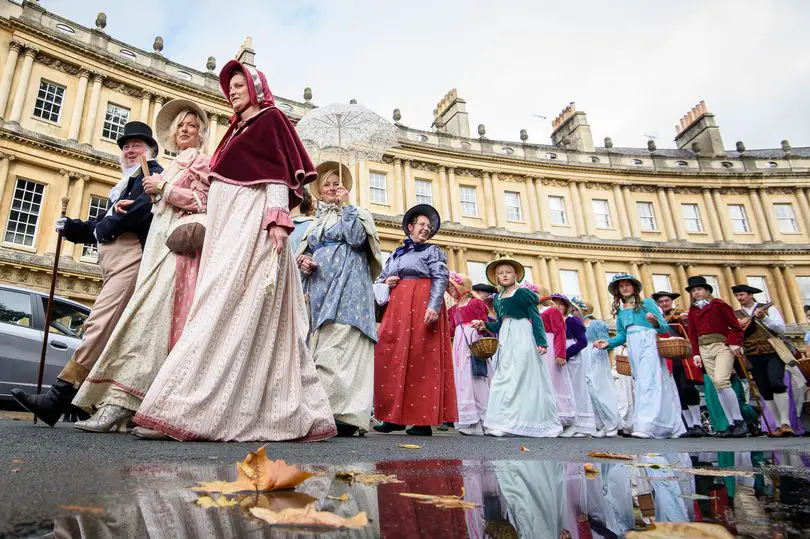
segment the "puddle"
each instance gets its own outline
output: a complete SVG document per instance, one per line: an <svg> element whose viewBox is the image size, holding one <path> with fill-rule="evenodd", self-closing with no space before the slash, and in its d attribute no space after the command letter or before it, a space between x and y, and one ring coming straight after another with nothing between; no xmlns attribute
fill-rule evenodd
<svg viewBox="0 0 810 539"><path fill-rule="evenodd" d="M301 469L316 474L292 490L262 494L248 493L226 497L232 506L203 509L195 501L206 494L189 489L200 482L232 481L237 477L233 463L140 465L114 470L121 479L119 491L79 497L57 492L53 514L46 519L25 515L35 509L22 507L12 521L0 525L0 536L17 537L91 538L278 537L507 538L522 537L563 539L618 538L658 523L657 533L669 522L699 522L720 525L727 533L700 537L808 537L810 530L810 457L788 452L763 451L740 453L674 453L628 456L631 460L592 455L587 462L535 460L496 461L440 460L397 461L336 466L301 465ZM364 511L369 521L364 528L332 530L269 525L255 517L249 509L259 506L273 511L304 507L313 502L313 508L349 518ZM470 508L443 508L402 493L457 497L449 502ZM375 483L373 479L393 475L399 482Z"/></svg>

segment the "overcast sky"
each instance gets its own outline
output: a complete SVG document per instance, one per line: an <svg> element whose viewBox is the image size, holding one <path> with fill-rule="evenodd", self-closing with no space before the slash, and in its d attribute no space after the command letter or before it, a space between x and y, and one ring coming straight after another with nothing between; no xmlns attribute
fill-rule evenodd
<svg viewBox="0 0 810 539"><path fill-rule="evenodd" d="M511 1L451 0L366 1L356 0L200 0L181 2L174 0L115 1L95 0L41 0L42 7L92 28L99 10L108 14L107 34L148 51L156 35L164 36L164 56L203 71L208 55L216 56L218 67L234 56L245 36L252 35L259 68L266 72L273 93L302 101L303 88L311 85L316 105L355 99L389 119L395 106L402 110L402 124L430 130L433 108L452 87L467 101L472 134L481 122L492 139L518 140L520 129L527 128L532 142L549 143L551 119L571 100L587 113L597 147L609 135L617 146L646 146L646 134L655 135L658 148L673 148L677 120L702 98L716 115L727 150L742 139L748 148L776 148L785 137L794 146L810 146L810 2L803 0L670 0Z"/></svg>

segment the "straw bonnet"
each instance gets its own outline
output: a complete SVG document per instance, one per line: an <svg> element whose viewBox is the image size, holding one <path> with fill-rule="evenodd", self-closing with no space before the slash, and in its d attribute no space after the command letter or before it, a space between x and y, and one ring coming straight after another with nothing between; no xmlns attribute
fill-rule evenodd
<svg viewBox="0 0 810 539"><path fill-rule="evenodd" d="M634 275L627 273L619 273L614 275L608 285L608 289L611 294L614 295L619 282L622 281L629 281L633 283L639 293L642 289L642 283Z"/></svg>
<svg viewBox="0 0 810 539"><path fill-rule="evenodd" d="M155 124L156 137L162 147L171 151L177 151L176 141L172 139L170 131L171 126L177 115L184 110L190 110L196 114L201 123L200 129L203 133L203 146L208 136L208 118L206 113L199 105L192 101L187 99L177 98L169 101L163 106L157 116Z"/></svg>
<svg viewBox="0 0 810 539"><path fill-rule="evenodd" d="M327 161L320 163L316 168L317 176L317 180L307 185L312 197L320 201L323 201L320 194L320 188L322 183L326 178L326 174L330 172L340 175L339 169L342 169L342 184L347 191L351 191L353 184L353 178L349 168L345 164L334 161Z"/></svg>
<svg viewBox="0 0 810 539"><path fill-rule="evenodd" d="M500 258L489 263L486 267L486 274L488 281L494 285L498 285L495 273L498 266L505 264L511 265L514 269L516 273L516 282L521 282L525 276L525 269L522 264L516 260L509 258Z"/></svg>

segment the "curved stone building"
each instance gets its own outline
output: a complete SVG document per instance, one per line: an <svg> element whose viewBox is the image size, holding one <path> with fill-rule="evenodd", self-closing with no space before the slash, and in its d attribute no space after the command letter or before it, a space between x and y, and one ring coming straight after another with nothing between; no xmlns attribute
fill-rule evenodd
<svg viewBox="0 0 810 539"><path fill-rule="evenodd" d="M554 121L551 144L533 144L522 131L518 142L487 139L484 125L471 137L464 100L451 90L438 104L431 131L402 126L399 111L394 112L400 143L379 163L358 163L353 200L374 213L387 253L401 241L400 219L406 208L418 202L432 203L445 220L435 241L446 249L452 269L470 274L474 281L483 281L485 263L500 255L511 255L526 264L530 280L592 300L598 317L611 318L607 282L613 273L629 271L640 276L646 291L667 288L681 292L689 275L703 275L716 285L717 294L734 303L729 286L743 281L759 287L782 310L788 324L805 323L802 306L810 303L810 147L794 148L785 140L778 149L748 150L739 142L734 152L725 148L713 115L701 101L678 123L675 149L615 148L609 139L595 147L585 113L569 104ZM0 0L0 239L0 281L47 290L57 236L51 225L59 215L62 197L69 197L67 216L87 218L104 210L107 193L119 176L115 139L127 120L153 122L164 101L180 96L198 101L208 112L216 136L209 141L210 152L225 129L230 110L219 91L214 57L200 70L172 62L163 52L163 40L158 37L149 52L105 34L106 17L100 14L92 29L44 10L35 2L16 3ZM67 245L60 263L59 294L90 303L101 282L93 247ZM309 88L301 101L278 97L278 104L295 121L314 106ZM253 64L254 52L248 39L237 55Z"/></svg>

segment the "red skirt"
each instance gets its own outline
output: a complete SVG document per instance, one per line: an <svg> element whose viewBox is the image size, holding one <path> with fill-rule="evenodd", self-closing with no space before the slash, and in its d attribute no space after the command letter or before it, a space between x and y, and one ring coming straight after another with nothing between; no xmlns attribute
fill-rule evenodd
<svg viewBox="0 0 810 539"><path fill-rule="evenodd" d="M429 325L423 321L430 294L431 279L402 279L393 289L378 332L378 341L375 347L375 369L374 414L377 419L404 425L439 425L444 422L457 422L457 406L448 318L443 304L437 321Z"/></svg>

